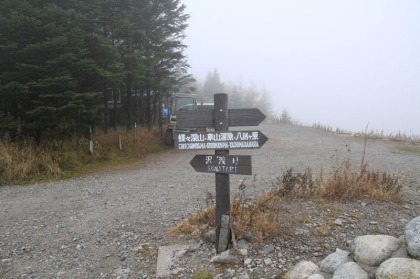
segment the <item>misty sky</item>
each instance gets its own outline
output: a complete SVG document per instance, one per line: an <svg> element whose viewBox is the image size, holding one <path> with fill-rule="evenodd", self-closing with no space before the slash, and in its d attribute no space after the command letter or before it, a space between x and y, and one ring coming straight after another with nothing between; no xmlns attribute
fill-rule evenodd
<svg viewBox="0 0 420 279"><path fill-rule="evenodd" d="M292 117L306 124L319 123L353 131L362 131L369 122L369 128L377 131L414 133L420 135L420 0L329 0L287 0L215 0L209 1L183 0L191 17L186 31L188 48L185 53L191 66L191 72L199 81L204 81L207 73L216 68L223 82L247 85L253 84L260 90L266 89L271 95L274 110L279 114L286 108Z"/></svg>

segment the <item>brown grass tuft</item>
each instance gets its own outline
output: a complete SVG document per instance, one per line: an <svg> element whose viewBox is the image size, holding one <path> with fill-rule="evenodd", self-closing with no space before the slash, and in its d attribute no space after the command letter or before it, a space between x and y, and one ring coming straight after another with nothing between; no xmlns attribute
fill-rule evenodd
<svg viewBox="0 0 420 279"><path fill-rule="evenodd" d="M197 228L196 226L191 224L188 220L184 220L179 223L174 227L171 228L168 234L174 237L180 235L188 235L194 232Z"/></svg>

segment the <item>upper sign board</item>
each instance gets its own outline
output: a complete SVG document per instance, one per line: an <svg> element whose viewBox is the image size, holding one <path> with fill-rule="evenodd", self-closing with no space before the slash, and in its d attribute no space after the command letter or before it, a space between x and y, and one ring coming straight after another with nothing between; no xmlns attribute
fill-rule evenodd
<svg viewBox="0 0 420 279"><path fill-rule="evenodd" d="M181 112L177 113L177 128L199 128L214 127L214 110L200 110L196 111ZM250 108L246 109L228 109L229 120L228 127L240 126L258 126L266 117L259 109L255 108Z"/></svg>

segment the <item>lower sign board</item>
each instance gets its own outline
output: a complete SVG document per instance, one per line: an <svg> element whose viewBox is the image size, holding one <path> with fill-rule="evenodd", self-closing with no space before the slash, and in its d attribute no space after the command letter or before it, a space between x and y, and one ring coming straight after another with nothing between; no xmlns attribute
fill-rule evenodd
<svg viewBox="0 0 420 279"><path fill-rule="evenodd" d="M251 156L245 155L196 155L190 163L197 172L218 173L230 174L234 174L251 175L252 173Z"/></svg>
<svg viewBox="0 0 420 279"><path fill-rule="evenodd" d="M247 149L251 149L260 148L269 139L259 131L226 131L224 132L201 132L179 133L176 134L174 139L175 145L175 150L210 150Z"/></svg>

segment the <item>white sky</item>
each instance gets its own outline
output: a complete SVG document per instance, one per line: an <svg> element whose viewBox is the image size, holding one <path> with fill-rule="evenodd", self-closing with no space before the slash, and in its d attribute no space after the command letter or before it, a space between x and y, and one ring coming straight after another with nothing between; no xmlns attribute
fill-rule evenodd
<svg viewBox="0 0 420 279"><path fill-rule="evenodd" d="M420 0L278 0L213 0L209 1L183 0L191 17L186 31L188 48L185 53L191 66L191 73L199 80L204 81L208 72L217 69L223 82L242 83L246 86L252 84L261 90L266 89L271 95L274 110L280 115L283 109L287 109L292 118L308 124L317 122L353 131L362 131L369 122L369 130L420 134Z"/></svg>

